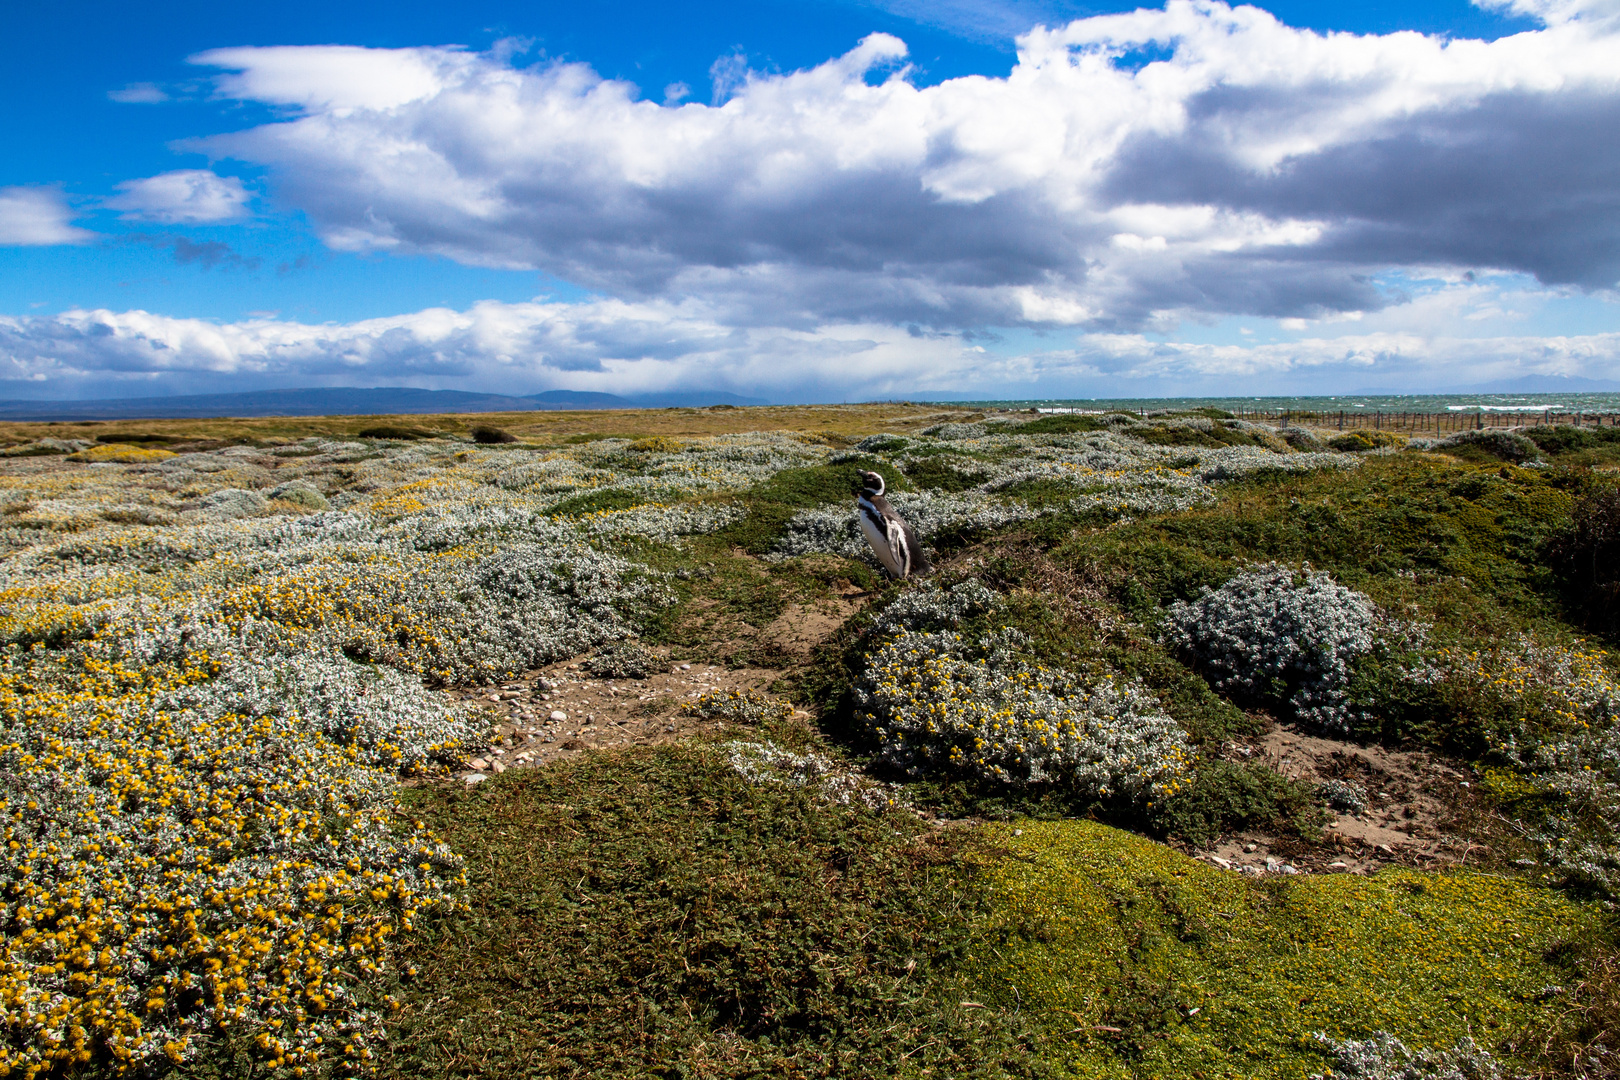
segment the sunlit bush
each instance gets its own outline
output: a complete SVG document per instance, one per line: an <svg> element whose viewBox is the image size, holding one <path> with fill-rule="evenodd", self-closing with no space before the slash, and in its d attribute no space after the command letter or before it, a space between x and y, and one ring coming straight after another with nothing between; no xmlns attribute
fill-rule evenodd
<svg viewBox="0 0 1620 1080"><path fill-rule="evenodd" d="M1218 689L1250 699L1280 703L1302 721L1326 731L1345 732L1351 725L1354 709L1347 693L1356 660L1373 650L1379 617L1369 598L1335 583L1329 574L1308 569L1301 572L1276 564L1263 564L1240 573L1218 589L1208 589L1195 601L1173 603L1166 613L1166 641L1196 663Z"/></svg>
<svg viewBox="0 0 1620 1080"><path fill-rule="evenodd" d="M904 631L885 641L869 659L855 694L856 712L878 740L883 760L913 775L954 771L1013 785L1062 784L1083 797L1147 802L1173 794L1187 777L1192 757L1183 733L1146 689L1117 677L1084 682L1072 674L1020 659L1015 631L982 642L964 642L958 633Z"/></svg>

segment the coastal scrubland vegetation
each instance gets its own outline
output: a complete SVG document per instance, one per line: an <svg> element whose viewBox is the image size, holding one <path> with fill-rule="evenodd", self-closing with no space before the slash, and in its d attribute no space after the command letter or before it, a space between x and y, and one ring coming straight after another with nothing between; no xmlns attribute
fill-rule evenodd
<svg viewBox="0 0 1620 1080"><path fill-rule="evenodd" d="M1620 627L1620 446L1608 428L1538 427L1424 439L1257 424L1220 415L1032 414L890 406L38 425L0 427L0 791L6 814L0 1076L468 1076L1591 1077L1615 1075L1620 814L1615 648ZM932 578L888 583L867 552L849 505L857 470L874 469L936 556ZM593 686L639 726L610 747L551 702L564 686ZM717 673L701 694L655 695L648 679L694 665Z"/></svg>

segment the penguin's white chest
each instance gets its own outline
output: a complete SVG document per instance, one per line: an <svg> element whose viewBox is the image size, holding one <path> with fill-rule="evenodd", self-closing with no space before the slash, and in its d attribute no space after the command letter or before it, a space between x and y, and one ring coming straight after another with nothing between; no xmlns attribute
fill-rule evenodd
<svg viewBox="0 0 1620 1080"><path fill-rule="evenodd" d="M900 553L895 550L888 531L881 522L881 517L861 499L858 503L858 517L862 531L880 562L892 575L898 578L905 574L905 568Z"/></svg>

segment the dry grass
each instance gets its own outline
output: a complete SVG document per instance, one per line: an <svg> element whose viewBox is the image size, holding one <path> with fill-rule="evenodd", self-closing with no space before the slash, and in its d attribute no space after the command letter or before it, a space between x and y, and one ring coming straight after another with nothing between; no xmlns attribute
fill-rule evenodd
<svg viewBox="0 0 1620 1080"><path fill-rule="evenodd" d="M983 413L946 406L885 403L880 404L560 411L424 415L169 419L68 422L0 422L0 444L14 445L46 437L95 439L102 442L151 441L152 436L179 442L272 442L318 436L358 438L361 431L390 425L469 438L475 426L496 426L527 442L552 445L583 437L696 437L755 431L794 431L818 434L836 441L853 440L876 431L912 431L938 422L975 420Z"/></svg>

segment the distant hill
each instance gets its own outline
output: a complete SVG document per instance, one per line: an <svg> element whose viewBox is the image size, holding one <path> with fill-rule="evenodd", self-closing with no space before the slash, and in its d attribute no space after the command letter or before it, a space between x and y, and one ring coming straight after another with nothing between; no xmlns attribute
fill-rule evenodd
<svg viewBox="0 0 1620 1080"><path fill-rule="evenodd" d="M393 387L367 388L312 388L219 394L70 401L0 401L0 421L155 419L184 418L472 413L573 409L621 409L722 404L763 406L768 401L721 392L676 392L627 398L609 394L572 391L548 391L537 395L521 396Z"/></svg>
<svg viewBox="0 0 1620 1080"><path fill-rule="evenodd" d="M541 408L572 409L612 409L690 407L702 407L719 404L739 406L761 406L771 404L767 399L747 397L721 391L676 391L627 397L599 392L553 390L525 396L530 400L539 402Z"/></svg>

